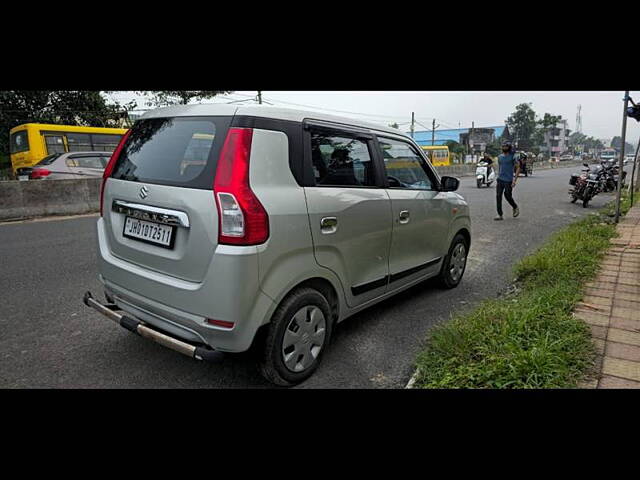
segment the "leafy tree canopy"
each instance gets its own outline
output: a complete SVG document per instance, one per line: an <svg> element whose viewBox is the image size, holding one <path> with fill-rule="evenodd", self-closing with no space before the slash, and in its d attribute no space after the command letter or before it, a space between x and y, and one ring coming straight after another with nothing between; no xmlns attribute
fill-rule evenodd
<svg viewBox="0 0 640 480"><path fill-rule="evenodd" d="M519 149L528 150L532 147L533 137L536 130L536 115L530 103L523 103L516 106L516 110L507 118L506 123L512 137L517 144Z"/></svg>
<svg viewBox="0 0 640 480"><path fill-rule="evenodd" d="M0 154L9 154L9 132L11 128L26 123L52 123L70 125L113 127L120 126L122 121L126 116L126 111L136 107L136 102L131 102L122 106L116 102L109 103L101 91L43 91L7 90L0 92Z"/></svg>
<svg viewBox="0 0 640 480"><path fill-rule="evenodd" d="M220 94L231 93L231 91L136 91L137 94L151 97L147 102L147 106L156 106L158 107L179 104L186 105L192 100L199 101L212 98Z"/></svg>

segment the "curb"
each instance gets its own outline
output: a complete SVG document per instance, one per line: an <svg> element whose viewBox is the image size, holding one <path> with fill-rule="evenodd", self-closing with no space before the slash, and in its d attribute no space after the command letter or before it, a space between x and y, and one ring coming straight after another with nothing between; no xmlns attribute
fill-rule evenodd
<svg viewBox="0 0 640 480"><path fill-rule="evenodd" d="M404 388L407 389L413 389L417 378L418 371L417 368Z"/></svg>

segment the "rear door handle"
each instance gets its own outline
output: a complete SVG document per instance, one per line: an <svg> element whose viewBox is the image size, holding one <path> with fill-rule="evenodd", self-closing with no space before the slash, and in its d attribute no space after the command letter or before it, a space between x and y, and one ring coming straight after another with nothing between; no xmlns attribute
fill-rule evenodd
<svg viewBox="0 0 640 480"><path fill-rule="evenodd" d="M338 221L336 217L323 217L320 222L321 230L322 234L332 234L337 231L337 227Z"/></svg>
<svg viewBox="0 0 640 480"><path fill-rule="evenodd" d="M409 222L410 220L410 214L408 210L404 210L399 212L399 219L400 223L405 224Z"/></svg>

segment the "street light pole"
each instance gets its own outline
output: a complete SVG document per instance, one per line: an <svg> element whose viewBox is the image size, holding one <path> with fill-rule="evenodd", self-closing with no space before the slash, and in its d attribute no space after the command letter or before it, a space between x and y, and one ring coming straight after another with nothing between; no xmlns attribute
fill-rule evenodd
<svg viewBox="0 0 640 480"><path fill-rule="evenodd" d="M415 116L414 112L412 112L411 129L411 138L414 138L414 130L415 120Z"/></svg>
<svg viewBox="0 0 640 480"><path fill-rule="evenodd" d="M621 190L622 181L624 165L623 163L625 148L626 135L627 115L627 111L629 99L629 91L625 91L623 114L621 141L621 149L619 161L619 171L617 187L616 198L616 202L615 223L618 223L620 214Z"/></svg>

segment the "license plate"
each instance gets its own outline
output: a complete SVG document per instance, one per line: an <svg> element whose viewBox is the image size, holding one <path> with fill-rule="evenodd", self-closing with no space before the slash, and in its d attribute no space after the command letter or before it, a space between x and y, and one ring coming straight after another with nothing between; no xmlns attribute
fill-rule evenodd
<svg viewBox="0 0 640 480"><path fill-rule="evenodd" d="M174 227L157 223L141 220L126 216L123 232L123 236L137 240L161 246L169 249L173 248L174 232Z"/></svg>

